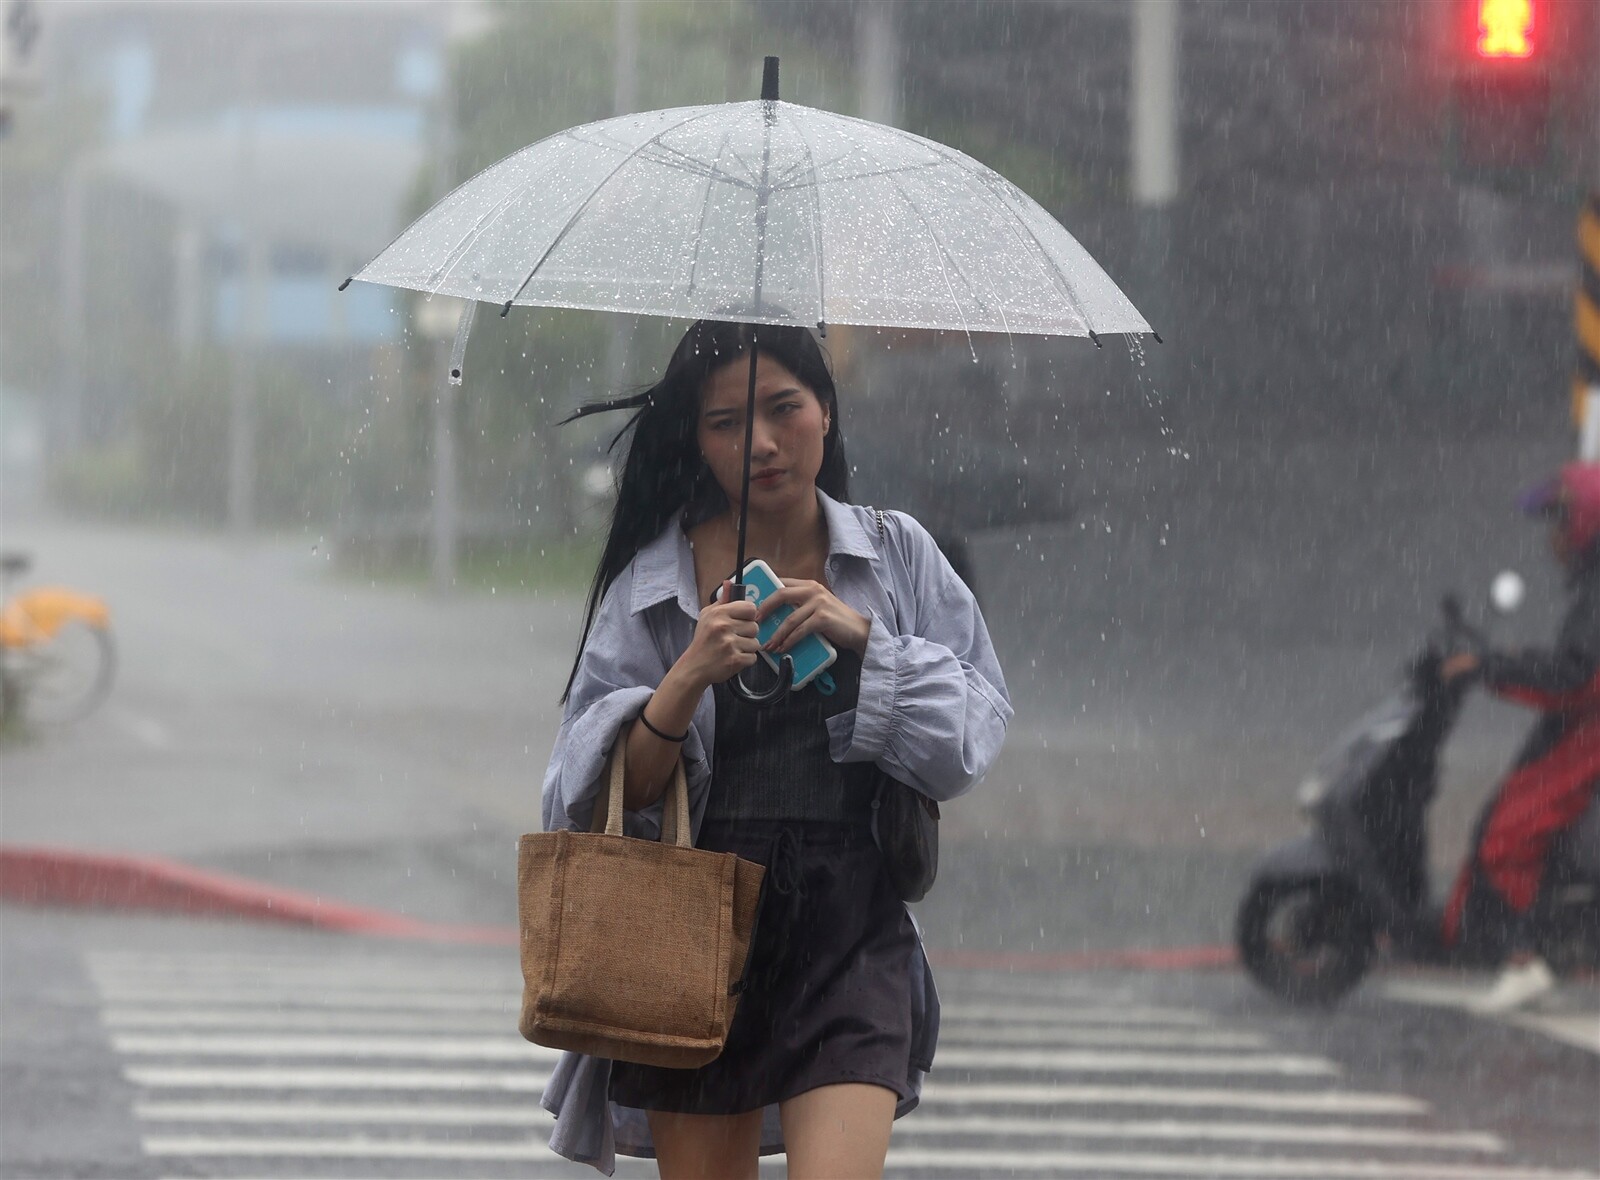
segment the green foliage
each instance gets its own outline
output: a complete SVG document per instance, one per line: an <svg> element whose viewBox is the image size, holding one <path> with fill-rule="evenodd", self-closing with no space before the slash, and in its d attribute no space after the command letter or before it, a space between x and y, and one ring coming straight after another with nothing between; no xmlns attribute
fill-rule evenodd
<svg viewBox="0 0 1600 1180"><path fill-rule="evenodd" d="M66 507L111 518L158 518L220 526L227 518L231 374L224 353L202 353L140 399L129 431L105 445L86 448L56 463L50 477L52 495ZM291 370L265 364L256 375L256 515L262 524L282 525L323 518L330 513L344 489L340 451L345 417L321 392Z"/></svg>

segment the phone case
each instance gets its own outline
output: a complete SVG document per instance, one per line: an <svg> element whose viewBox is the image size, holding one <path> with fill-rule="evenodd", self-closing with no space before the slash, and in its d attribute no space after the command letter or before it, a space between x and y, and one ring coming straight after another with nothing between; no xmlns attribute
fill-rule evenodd
<svg viewBox="0 0 1600 1180"><path fill-rule="evenodd" d="M837 658L837 652L831 642L819 635L811 634L806 636L780 656L763 651L762 657L774 671L779 671L782 655L792 658L794 665L793 688L798 689L808 684L824 672ZM746 588L746 597L759 606L769 595L782 587L782 582L764 561L754 558L745 567L742 580ZM765 619L758 628L758 637L765 644L794 608L786 605Z"/></svg>

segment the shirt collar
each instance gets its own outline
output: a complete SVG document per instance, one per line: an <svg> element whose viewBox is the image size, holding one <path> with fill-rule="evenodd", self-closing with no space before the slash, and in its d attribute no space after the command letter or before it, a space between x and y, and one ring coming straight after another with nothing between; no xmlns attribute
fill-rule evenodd
<svg viewBox="0 0 1600 1180"><path fill-rule="evenodd" d="M661 602L675 598L686 614L697 619L699 612L692 551L680 523L675 518L656 538L640 550L635 558L630 607L635 614ZM838 502L819 489L817 494L829 537L829 554L872 559L876 553L873 536L866 523L867 511Z"/></svg>

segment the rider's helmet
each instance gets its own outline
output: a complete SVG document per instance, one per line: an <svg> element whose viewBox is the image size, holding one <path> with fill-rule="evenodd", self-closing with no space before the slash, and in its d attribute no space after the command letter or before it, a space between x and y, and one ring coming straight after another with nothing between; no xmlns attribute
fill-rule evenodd
<svg viewBox="0 0 1600 1180"><path fill-rule="evenodd" d="M1577 463L1565 464L1557 477L1527 492L1520 500L1520 506L1526 513L1552 520L1555 524L1563 555L1569 562L1585 555L1600 541L1600 463Z"/></svg>

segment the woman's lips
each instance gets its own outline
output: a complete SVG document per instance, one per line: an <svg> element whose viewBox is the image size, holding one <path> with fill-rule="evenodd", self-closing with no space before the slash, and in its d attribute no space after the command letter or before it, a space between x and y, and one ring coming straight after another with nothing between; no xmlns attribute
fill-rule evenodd
<svg viewBox="0 0 1600 1180"><path fill-rule="evenodd" d="M752 474L752 483L771 483L782 477L784 473L783 469L769 468L756 473Z"/></svg>

